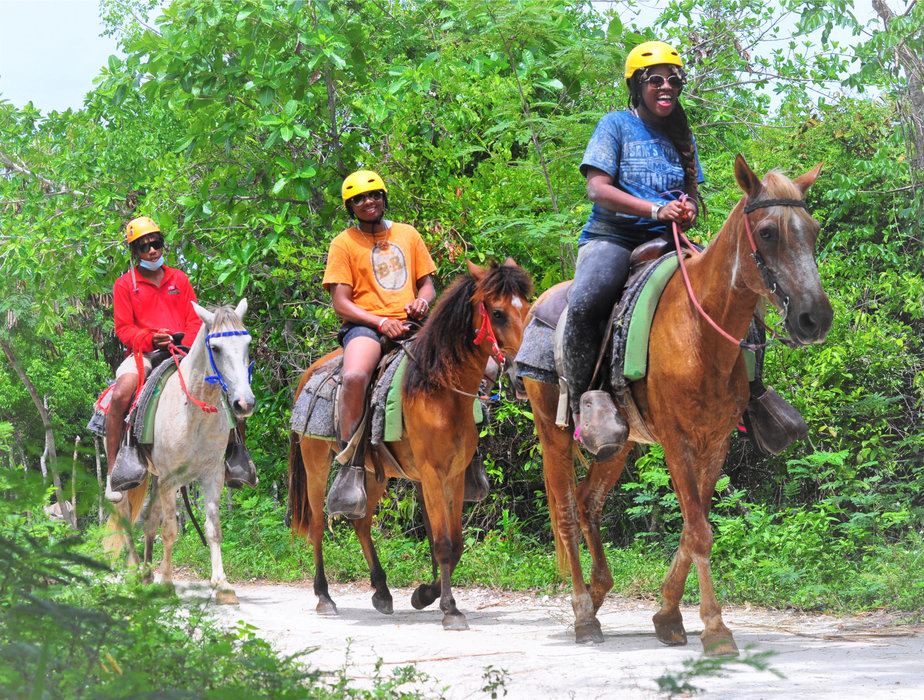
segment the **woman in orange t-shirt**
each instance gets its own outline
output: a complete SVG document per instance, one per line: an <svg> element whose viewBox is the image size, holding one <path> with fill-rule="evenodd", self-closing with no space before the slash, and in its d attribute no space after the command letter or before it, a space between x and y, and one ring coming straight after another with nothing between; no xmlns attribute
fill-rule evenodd
<svg viewBox="0 0 924 700"><path fill-rule="evenodd" d="M423 320L435 298L435 289L432 277L436 267L419 233L410 225L390 221L383 218L387 203L387 189L379 175L372 171L360 170L348 176L343 182L342 197L347 211L357 220L357 224L341 232L331 243L322 284L330 292L335 312L343 322L338 338L344 352L339 408L340 422L339 440L341 449L347 444L360 423L371 376L381 357L381 340L383 336L393 339L403 338L410 329L407 320ZM328 495L327 506L330 515L343 514L349 517L360 517L365 514L364 468L361 447L348 468L341 469Z"/></svg>

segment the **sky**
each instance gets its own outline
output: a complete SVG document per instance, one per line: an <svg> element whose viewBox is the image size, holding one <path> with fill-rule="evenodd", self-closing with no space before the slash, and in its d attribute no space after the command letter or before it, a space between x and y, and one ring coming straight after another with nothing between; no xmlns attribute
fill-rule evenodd
<svg viewBox="0 0 924 700"><path fill-rule="evenodd" d="M78 109L82 107L84 95L93 89L93 80L107 63L109 55L118 53L115 37L99 37L103 29L99 16L98 0L0 0L0 100L6 100L20 108L30 101L44 113L54 110Z"/></svg>

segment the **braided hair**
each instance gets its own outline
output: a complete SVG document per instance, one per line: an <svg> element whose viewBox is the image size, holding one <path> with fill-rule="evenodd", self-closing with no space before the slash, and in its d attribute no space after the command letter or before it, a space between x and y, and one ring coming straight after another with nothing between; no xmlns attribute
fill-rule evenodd
<svg viewBox="0 0 924 700"><path fill-rule="evenodd" d="M700 197L697 179L697 170L693 134L686 113L678 100L671 113L660 125L664 130L679 155L684 173L684 191L695 202L700 202ZM636 109L642 101L642 93L650 73L650 66L635 71L631 77L626 81L629 89L629 105ZM667 65L671 72L685 82L687 74L679 66Z"/></svg>

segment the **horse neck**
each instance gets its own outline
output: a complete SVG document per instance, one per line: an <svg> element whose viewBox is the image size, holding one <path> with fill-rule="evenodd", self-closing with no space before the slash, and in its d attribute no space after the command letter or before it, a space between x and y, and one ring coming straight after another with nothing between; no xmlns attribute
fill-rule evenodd
<svg viewBox="0 0 924 700"><path fill-rule="evenodd" d="M733 210L715 238L699 256L687 261L687 268L693 293L706 313L723 329L735 338L743 338L749 326L760 296L750 288L748 281L757 271L746 232L742 200ZM735 345L715 332L691 304L690 309L704 329L704 338L714 338L736 356L738 351Z"/></svg>

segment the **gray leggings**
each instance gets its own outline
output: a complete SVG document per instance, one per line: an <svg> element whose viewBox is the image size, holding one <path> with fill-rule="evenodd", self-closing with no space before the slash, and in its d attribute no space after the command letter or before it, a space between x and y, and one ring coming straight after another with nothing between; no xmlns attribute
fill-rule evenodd
<svg viewBox="0 0 924 700"><path fill-rule="evenodd" d="M565 377L568 383L570 403L574 413L578 413L580 396L588 389L603 338L604 327L627 279L631 250L609 240L597 239L588 242L580 247L576 267L574 281L570 292L567 321L563 342L564 348L563 364Z"/></svg>

